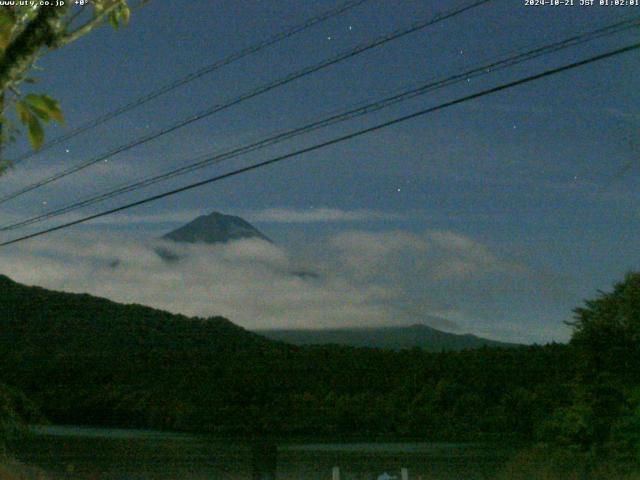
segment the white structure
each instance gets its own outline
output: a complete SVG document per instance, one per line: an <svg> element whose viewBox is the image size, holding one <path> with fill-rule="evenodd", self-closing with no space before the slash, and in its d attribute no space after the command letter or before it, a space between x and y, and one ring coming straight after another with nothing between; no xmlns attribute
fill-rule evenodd
<svg viewBox="0 0 640 480"><path fill-rule="evenodd" d="M394 476L390 475L386 472L384 472L384 473L378 476L377 479L378 480L396 480L398 476Z"/></svg>
<svg viewBox="0 0 640 480"><path fill-rule="evenodd" d="M335 466L334 466L332 470L332 480L340 480L340 471L339 467Z"/></svg>

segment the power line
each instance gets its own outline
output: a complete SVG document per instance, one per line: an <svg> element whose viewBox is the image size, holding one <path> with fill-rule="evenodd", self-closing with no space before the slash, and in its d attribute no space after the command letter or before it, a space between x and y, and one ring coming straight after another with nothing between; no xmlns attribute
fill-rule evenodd
<svg viewBox="0 0 640 480"><path fill-rule="evenodd" d="M301 155L349 140L370 133L459 104L546 77L635 50L640 48L640 43L634 44L576 62L552 69L514 81L506 83L469 95L406 115L342 136L260 162L178 188L118 207L101 212L4 242L0 243L0 246L5 246L67 228L72 226L148 203L205 185L277 163Z"/></svg>
<svg viewBox="0 0 640 480"><path fill-rule="evenodd" d="M15 164L32 157L52 147L77 136L154 99L219 69L298 34L314 26L337 16L371 0L352 0L344 3L336 8L329 10L309 19L298 25L285 30L255 44L233 53L213 63L160 87L141 97L112 111L87 122L66 133L47 142L37 151L30 150L10 161Z"/></svg>
<svg viewBox="0 0 640 480"><path fill-rule="evenodd" d="M462 81L498 71L526 61L583 43L618 33L627 29L637 27L640 20L636 17L602 27L591 31L578 34L553 43L540 46L515 55L485 64L480 64L461 73L442 79L428 82L419 86L338 114L313 122L303 126L282 132L250 144L212 156L208 154L194 159L193 163L158 174L140 179L89 197L43 213L16 223L0 226L0 231L8 231L43 221L144 187L215 164L270 146L303 134L380 110L389 106Z"/></svg>
<svg viewBox="0 0 640 480"><path fill-rule="evenodd" d="M453 17L484 4L493 0L476 0L447 13L416 22L408 28L396 31L332 57L320 63L305 68L239 96L221 105L215 105L175 124L115 148L107 153L80 163L68 169L31 184L13 192L0 197L0 204L4 203L26 193L70 175L103 161L115 155L131 149L165 135L197 121L291 82L309 75L342 61L442 21Z"/></svg>

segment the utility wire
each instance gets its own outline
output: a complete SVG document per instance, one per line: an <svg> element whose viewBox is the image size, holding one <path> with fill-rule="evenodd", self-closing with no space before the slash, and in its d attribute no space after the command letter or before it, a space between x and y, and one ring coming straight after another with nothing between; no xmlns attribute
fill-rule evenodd
<svg viewBox="0 0 640 480"><path fill-rule="evenodd" d="M126 193L131 192L210 165L219 163L318 129L371 113L395 104L462 81L490 73L567 48L636 27L640 24L640 18L636 18L625 20L539 47L486 64L481 64L463 72L443 79L432 81L396 94L297 128L279 133L253 143L212 156L208 154L194 159L193 163L162 173L140 179L89 197L43 213L19 222L0 226L0 231L8 231L43 221Z"/></svg>
<svg viewBox="0 0 640 480"><path fill-rule="evenodd" d="M305 68L235 98L220 105L215 105L180 122L115 148L107 153L80 163L65 170L33 183L18 190L0 197L0 204L4 203L26 193L70 175L96 164L118 154L158 138L230 107L328 67L342 61L442 21L453 17L484 4L493 0L476 0L443 14L439 14L428 19L416 22L409 27L391 33L332 57L320 63Z"/></svg>
<svg viewBox="0 0 640 480"><path fill-rule="evenodd" d="M73 138L156 98L252 54L257 53L271 46L298 34L316 25L326 21L360 5L370 0L354 0L346 2L335 8L308 19L299 25L289 28L255 44L233 53L213 63L160 87L141 97L112 111L87 122L66 133L47 142L37 151L27 151L10 161L15 164L30 158L50 148Z"/></svg>
<svg viewBox="0 0 640 480"><path fill-rule="evenodd" d="M361 136L370 133L462 103L537 80L599 61L632 51L640 48L640 43L636 43L612 51L559 67L555 68L514 81L510 82L428 108L424 109L342 136L260 162L178 188L155 195L121 206L94 214L50 228L0 243L0 246L6 246L63 229L98 218L109 215L202 186L264 167Z"/></svg>

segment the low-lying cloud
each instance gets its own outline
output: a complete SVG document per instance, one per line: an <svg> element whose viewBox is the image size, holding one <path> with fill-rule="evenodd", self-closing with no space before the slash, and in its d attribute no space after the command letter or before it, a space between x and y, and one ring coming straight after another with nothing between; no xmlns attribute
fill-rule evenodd
<svg viewBox="0 0 640 480"><path fill-rule="evenodd" d="M474 305L464 301L464 292L470 290L472 302L485 302L490 312L491 292L487 290L485 299L477 289L505 289L505 283L527 273L523 267L500 259L485 246L467 237L451 232L426 232L418 234L398 230L375 233L353 230L311 243L292 253L270 243L253 239L214 245L177 244L158 240L143 242L124 236L107 236L93 233L56 235L18 244L0 251L0 271L19 282L73 292L85 292L125 303L139 303L181 314L204 317L222 315L248 329L292 327L313 328L419 323L434 315L443 317L441 324L434 326L491 335L492 323L483 322L482 308L475 314ZM168 248L178 256L178 261L168 261L157 255L158 248ZM508 339L524 339L508 333Z"/></svg>

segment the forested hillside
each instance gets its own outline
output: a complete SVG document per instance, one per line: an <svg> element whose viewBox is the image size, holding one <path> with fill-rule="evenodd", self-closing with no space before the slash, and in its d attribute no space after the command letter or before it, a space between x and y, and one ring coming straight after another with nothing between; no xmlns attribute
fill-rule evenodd
<svg viewBox="0 0 640 480"><path fill-rule="evenodd" d="M150 427L239 434L257 431L285 434L399 435L432 438L472 438L503 433L529 436L537 422L555 408L569 401L568 384L573 374L568 347L560 345L503 349L498 348L443 354L428 354L415 349L396 352L333 346L301 348L270 341L239 328L223 318L192 319L136 305L123 305L86 295L76 295L23 286L4 277L0 279L0 303L3 353L0 380L24 390L52 421L100 425Z"/></svg>
<svg viewBox="0 0 640 480"><path fill-rule="evenodd" d="M123 305L86 295L76 295L20 285L3 276L0 280L0 328L3 336L0 381L25 392L51 421L122 427L147 427L237 435L257 434L376 438L413 437L434 440L465 440L499 438L544 439L588 451L595 445L637 445L640 429L637 367L638 355L637 332L640 276L632 276L617 288L626 303L619 305L607 295L578 311L573 344L467 350L458 352L431 353L416 349L397 351L335 346L297 347L264 339L220 318L200 319L188 318L136 305ZM601 321L607 326L610 337L603 341Z"/></svg>

